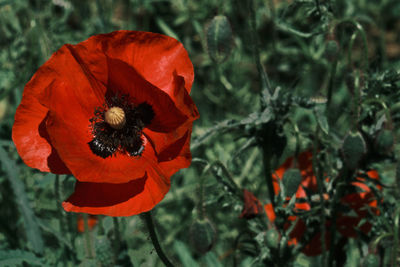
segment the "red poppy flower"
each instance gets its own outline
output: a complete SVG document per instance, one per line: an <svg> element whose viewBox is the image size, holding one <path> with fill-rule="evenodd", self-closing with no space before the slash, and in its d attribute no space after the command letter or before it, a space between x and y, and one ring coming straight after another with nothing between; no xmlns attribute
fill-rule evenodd
<svg viewBox="0 0 400 267"><path fill-rule="evenodd" d="M91 230L97 225L98 221L97 216L95 215L89 215L88 220L88 224L89 230ZM85 230L84 223L84 219L82 215L80 214L79 213L77 220L77 228L79 232L83 233Z"/></svg>
<svg viewBox="0 0 400 267"><path fill-rule="evenodd" d="M351 209L355 214L351 216L341 212L337 213L336 225L337 229L344 237L351 238L357 237L357 228L366 234L369 232L372 226L369 222L365 222L363 225L359 226L360 221L367 216L369 211L378 216L379 212L377 205L377 200L369 187L364 182L366 178L357 177L355 182L351 184L354 188L353 193L348 194L341 198L341 204ZM273 175L273 181L274 191L276 195L280 193L280 187L277 179L282 180L284 174L289 168L297 167L300 171L302 176L302 180L296 192L296 202L293 209L297 212L302 212L311 210L311 206L306 199L306 192L304 188L312 192L317 193L317 181L312 169L312 152L302 152L297 159L297 166L294 166L294 158L289 158L277 169ZM290 239L287 245L295 245L300 242L307 228L306 222L296 216L289 216L284 226L286 230L294 223L296 223L289 235ZM315 233L301 251L308 256L314 256L322 253L321 234L319 231ZM265 211L270 221L274 222L276 218L274 207L269 203L264 206ZM331 222L327 219L326 224L325 248L329 249L330 241L329 229ZM373 170L366 173L372 179L379 179L378 173ZM326 193L323 198L328 201L329 197Z"/></svg>
<svg viewBox="0 0 400 267"><path fill-rule="evenodd" d="M27 165L42 171L60 174L73 174L77 179L74 194L63 203L64 210L68 211L115 216L129 216L150 210L161 200L170 188L170 176L180 169L188 167L191 161L190 142L193 121L199 117L197 109L189 95L194 76L192 64L182 44L170 37L155 33L128 31L117 31L112 33L93 36L87 40L76 45L67 44L61 47L36 73L25 87L22 100L16 112L12 136L18 152Z"/></svg>
<svg viewBox="0 0 400 267"><path fill-rule="evenodd" d="M263 209L260 201L249 191L245 189L243 191L243 197L244 203L242 212L240 216L239 215L240 218L251 219L255 217L263 212Z"/></svg>

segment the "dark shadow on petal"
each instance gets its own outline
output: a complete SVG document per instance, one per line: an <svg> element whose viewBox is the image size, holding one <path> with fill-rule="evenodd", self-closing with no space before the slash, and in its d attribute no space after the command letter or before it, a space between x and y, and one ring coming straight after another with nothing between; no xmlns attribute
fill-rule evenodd
<svg viewBox="0 0 400 267"><path fill-rule="evenodd" d="M38 132L39 130L39 135L42 137L51 145L52 149L51 148L51 153L47 159L47 164L50 170L50 172L57 174L71 174L71 171L68 169L59 156L57 152L51 144L50 138L46 128L46 122L48 115L47 115L39 125Z"/></svg>
<svg viewBox="0 0 400 267"><path fill-rule="evenodd" d="M105 96L110 96L111 93L125 95L129 95L131 101L137 105L144 103L144 102L150 105L155 115L151 122L147 127L152 130L158 132L171 132L183 124L189 118L178 109L173 99L166 93L150 83L143 77L132 67L126 63L120 60L109 58L107 58L108 70L108 91Z"/></svg>
<svg viewBox="0 0 400 267"><path fill-rule="evenodd" d="M187 140L189 131L185 131L187 132L179 139L167 147L162 151L158 155L158 162L170 161L170 160L174 159L179 155L183 148Z"/></svg>
<svg viewBox="0 0 400 267"><path fill-rule="evenodd" d="M72 205L80 207L99 207L112 206L126 201L130 199L143 192L144 188L147 178L147 172L142 178L136 179L131 181L127 183L119 184L104 183L76 182L74 195L73 193L66 202L70 202Z"/></svg>

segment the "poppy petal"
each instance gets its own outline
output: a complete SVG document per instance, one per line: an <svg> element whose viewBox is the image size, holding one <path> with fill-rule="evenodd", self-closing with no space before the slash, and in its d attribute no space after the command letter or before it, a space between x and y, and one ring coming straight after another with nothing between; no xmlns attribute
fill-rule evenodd
<svg viewBox="0 0 400 267"><path fill-rule="evenodd" d="M71 212L82 212L92 214L101 214L111 216L129 216L134 215L151 210L154 206L160 202L168 191L170 187L169 181L161 180L158 173L151 170L143 176L126 183L119 184L99 183L81 182L77 181L75 187L75 191L63 204L64 210Z"/></svg>
<svg viewBox="0 0 400 267"><path fill-rule="evenodd" d="M148 81L165 92L172 97L174 90L174 71L178 75L184 77L186 90L189 94L193 82L194 76L193 66L186 51L181 43L173 38L163 35L155 33L134 31L128 31L122 30L106 34L97 35L90 38L81 44L91 49L96 49L100 48L108 57L121 60L136 69Z"/></svg>
<svg viewBox="0 0 400 267"><path fill-rule="evenodd" d="M188 130L184 136L179 139L174 143L168 147L163 150L159 157L159 166L163 169L167 176L171 176L179 170L190 166L192 157L191 155L190 146L191 130Z"/></svg>
<svg viewBox="0 0 400 267"><path fill-rule="evenodd" d="M170 132L180 126L187 120L187 116L182 113L175 105L171 98L164 92L145 80L136 70L123 61L115 59L107 58L108 70L109 70L108 81L108 88L115 93L120 93L129 95L133 103L138 104L145 102L152 106L155 116L150 125L145 127L157 132Z"/></svg>
<svg viewBox="0 0 400 267"><path fill-rule="evenodd" d="M264 209L270 222L274 222L276 218L276 216L272 203L269 203L264 205Z"/></svg>
<svg viewBox="0 0 400 267"><path fill-rule="evenodd" d="M190 141L192 129L192 122L186 122L186 123L174 131L170 133L158 133L145 128L144 133L149 140L153 146L156 153L159 164L165 171L168 177L173 174L182 168L187 168L191 162Z"/></svg>
<svg viewBox="0 0 400 267"><path fill-rule="evenodd" d="M46 117L48 113L48 109L39 103L36 96L41 93L44 89L52 84L52 80L48 74L51 70L45 65L35 74L25 87L22 100L16 111L15 120L12 131L12 138L19 154L25 163L29 166L44 172L50 172L58 174L69 174L71 173L62 161L50 141L45 125Z"/></svg>
<svg viewBox="0 0 400 267"><path fill-rule="evenodd" d="M262 213L262 207L260 202L254 195L254 194L249 191L245 189L243 189L243 208L239 218L251 219Z"/></svg>
<svg viewBox="0 0 400 267"><path fill-rule="evenodd" d="M199 113L196 106L193 101L189 95L189 92L185 89L186 87L184 77L178 75L176 71L174 73L174 81L173 85L174 87L173 94L173 98L175 103L179 110L181 110L187 117L188 115L188 120L191 121L195 120L199 118Z"/></svg>
<svg viewBox="0 0 400 267"><path fill-rule="evenodd" d="M51 112L60 111L64 114L66 118L73 113L73 119L78 118L86 121L87 127L90 118L93 117L94 109L103 105L105 101L106 87L104 83L108 78L106 58L103 54L95 51L88 53L84 47L80 46L65 45L55 52L46 64L52 70L47 75L53 79L51 86L47 86L38 95L38 99L41 104L48 108ZM99 65L104 67L99 70Z"/></svg>

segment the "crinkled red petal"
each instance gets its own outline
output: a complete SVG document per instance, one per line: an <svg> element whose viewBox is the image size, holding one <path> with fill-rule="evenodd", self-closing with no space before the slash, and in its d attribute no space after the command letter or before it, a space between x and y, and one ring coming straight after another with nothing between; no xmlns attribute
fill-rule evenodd
<svg viewBox="0 0 400 267"><path fill-rule="evenodd" d="M148 129L144 129L144 133L149 140L152 144L156 153L159 165L163 169L167 176L170 176L179 170L179 169L186 168L190 165L191 161L190 143L192 128L192 122L188 122L183 125L170 133L160 133L154 132Z"/></svg>
<svg viewBox="0 0 400 267"><path fill-rule="evenodd" d="M264 209L270 222L274 222L276 218L276 215L274 211L274 207L273 207L272 203L269 203L264 205Z"/></svg>
<svg viewBox="0 0 400 267"><path fill-rule="evenodd" d="M249 191L245 189L243 191L243 208L239 218L251 219L262 213L262 207L260 201Z"/></svg>
<svg viewBox="0 0 400 267"><path fill-rule="evenodd" d="M129 216L134 215L151 210L157 204L161 201L170 188L169 180L164 180L160 178L160 174L154 170L150 170L143 176L135 179L129 182L120 184L77 182L75 186L75 191L63 204L64 210L71 212L80 212L92 214L99 214L111 216Z"/></svg>
<svg viewBox="0 0 400 267"><path fill-rule="evenodd" d="M50 172L58 174L69 174L71 173L60 158L57 152L52 145L45 126L46 117L49 110L38 102L37 97L40 94L48 87L52 85L53 80L50 75L51 71L46 63L44 66L39 69L25 87L22 100L16 111L15 120L12 131L12 138L19 154L25 163L29 166L45 172Z"/></svg>
<svg viewBox="0 0 400 267"><path fill-rule="evenodd" d="M99 49L110 58L125 62L134 69L151 84L168 94L180 111L188 117L188 122L198 118L199 114L195 105L189 95L194 77L194 73L193 66L186 51L181 43L170 37L155 33L131 31L115 31L115 32L93 36L86 41L81 43L85 47L92 50Z"/></svg>
<svg viewBox="0 0 400 267"><path fill-rule="evenodd" d="M194 77L193 66L186 51L181 43L173 38L163 35L155 33L134 31L126 31L122 30L106 34L97 35L90 38L81 44L90 49L100 49L109 57L123 61L138 71L148 81L165 92L173 98L175 88L174 83L174 72L178 75L184 77L186 91L190 92Z"/></svg>
<svg viewBox="0 0 400 267"><path fill-rule="evenodd" d="M107 58L108 70L108 89L112 91L115 94L124 94L129 95L131 101L136 104L140 104L144 102L151 105L155 115L150 125L145 127L157 132L171 132L187 121L188 117L178 109L172 99L164 92L147 81L132 67L120 60L116 59Z"/></svg>
<svg viewBox="0 0 400 267"><path fill-rule="evenodd" d="M312 257L312 256L316 256L322 253L321 232L316 233L303 249L302 252L306 255ZM330 247L330 243L331 237L329 233L326 233L325 236L325 247L326 251L328 251Z"/></svg>

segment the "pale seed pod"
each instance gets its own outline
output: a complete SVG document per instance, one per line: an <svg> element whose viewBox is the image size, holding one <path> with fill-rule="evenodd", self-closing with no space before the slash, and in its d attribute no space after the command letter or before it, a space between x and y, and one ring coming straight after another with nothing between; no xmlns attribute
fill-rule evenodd
<svg viewBox="0 0 400 267"><path fill-rule="evenodd" d="M126 122L125 113L123 109L119 107L112 107L106 111L105 116L105 122L109 124L112 128L117 129L122 129L124 126Z"/></svg>

